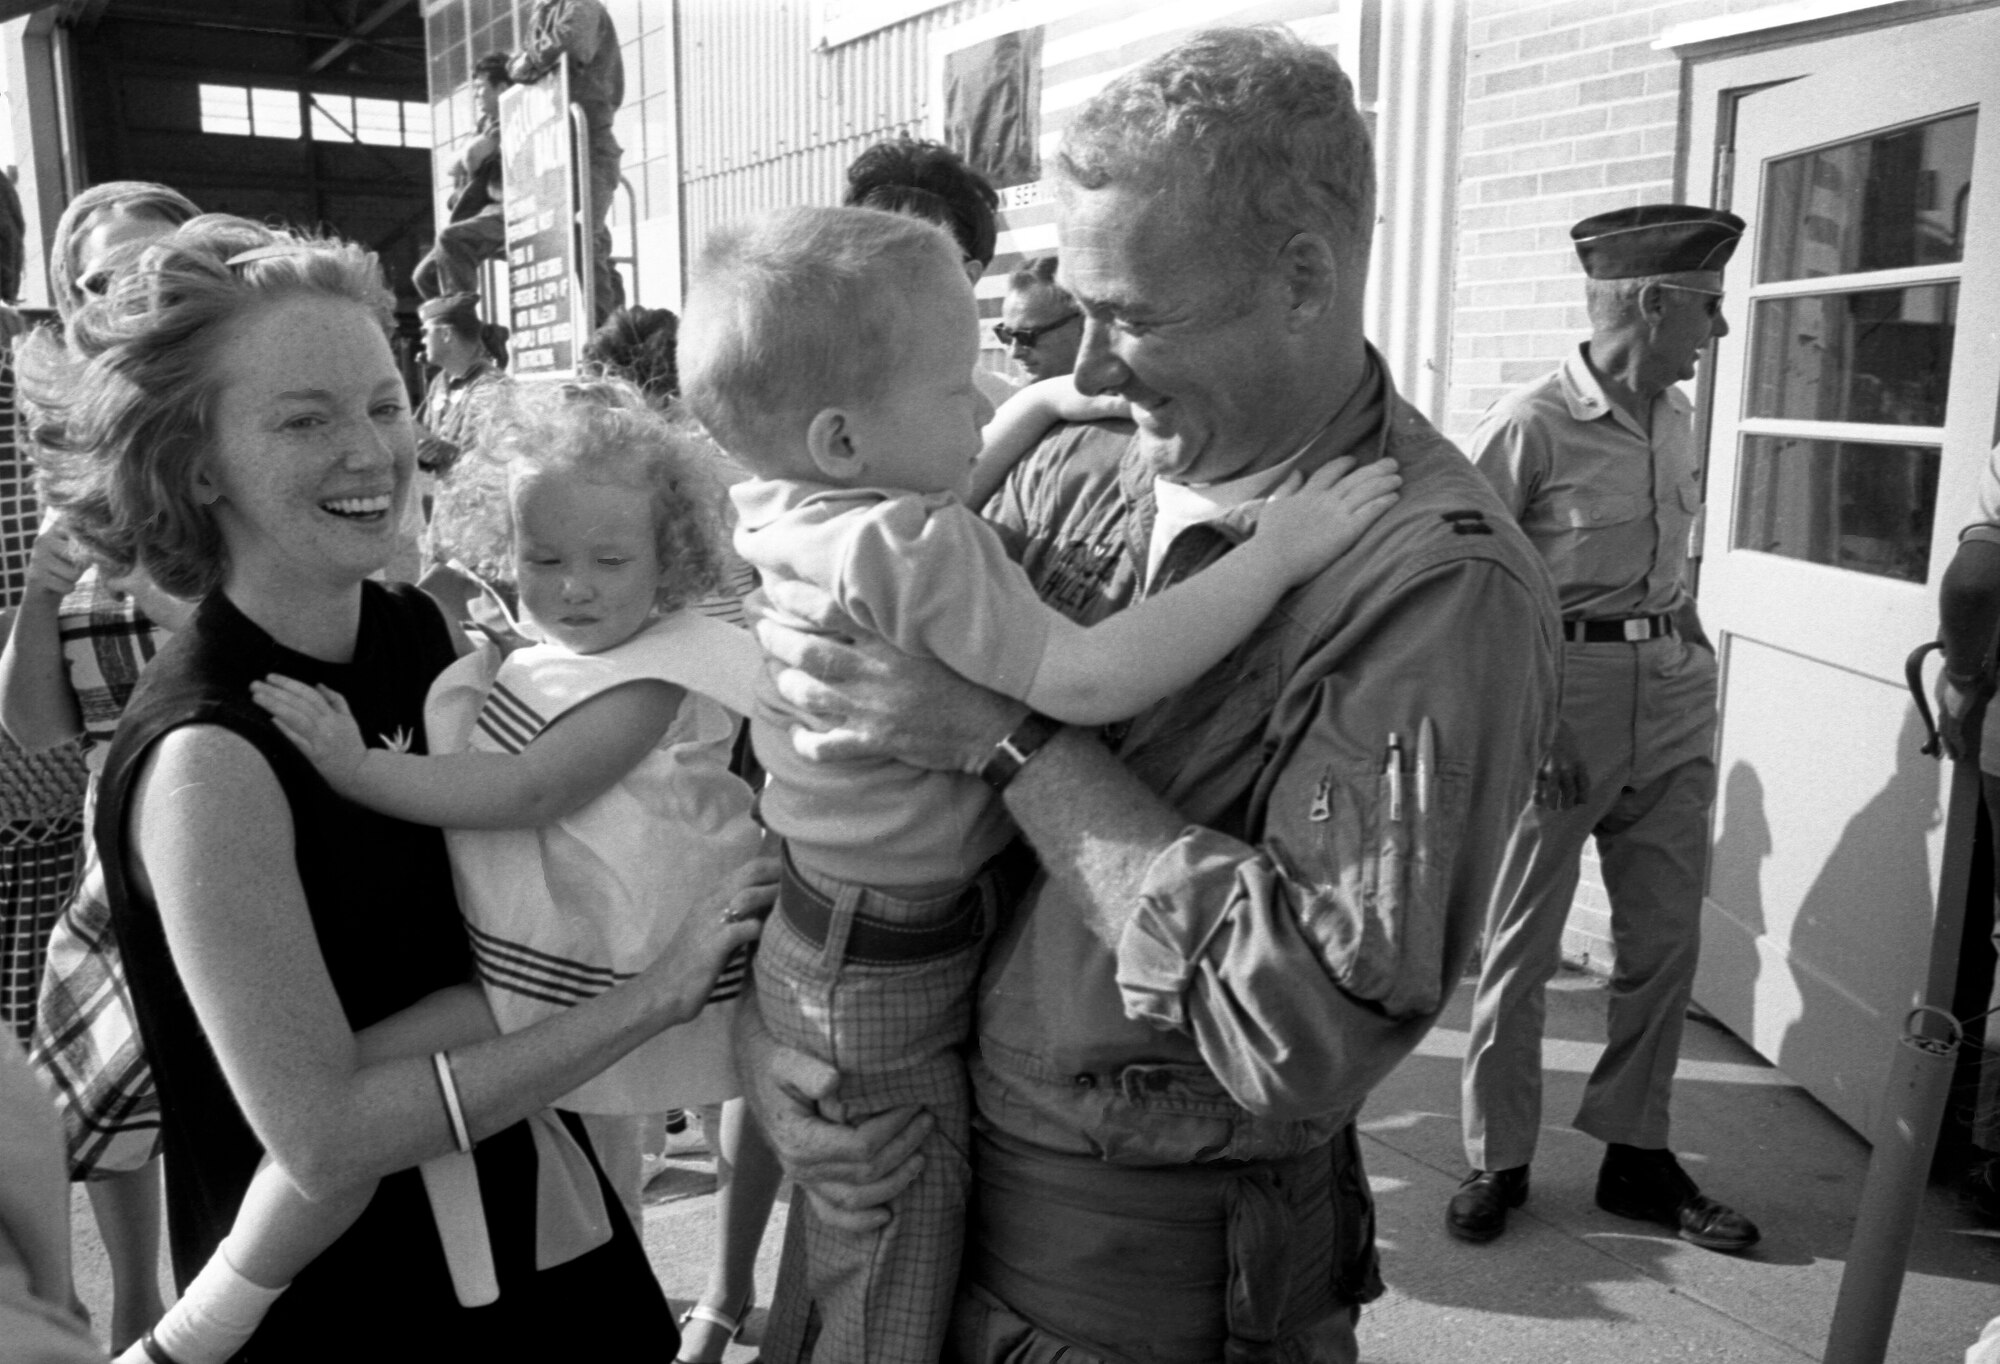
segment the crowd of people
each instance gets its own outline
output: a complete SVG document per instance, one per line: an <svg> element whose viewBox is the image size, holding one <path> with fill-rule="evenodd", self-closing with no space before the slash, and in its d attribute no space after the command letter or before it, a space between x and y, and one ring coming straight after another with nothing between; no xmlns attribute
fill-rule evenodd
<svg viewBox="0 0 2000 1364"><path fill-rule="evenodd" d="M1715 662L1684 579L1699 464L1683 382L1712 336L1740 218L1683 204L1618 210L1574 228L1593 330L1555 372L1497 404L1462 452L1407 403L1361 329L1376 193L1369 133L1336 60L1277 27L1202 33L1116 80L1076 112L1053 159L1060 247L1011 274L995 336L1031 382L1017 391L982 367L973 287L995 258L997 196L955 153L904 138L862 155L840 206L786 206L715 233L692 271L684 315L631 306L601 277L587 372L565 382L509 380L503 334L478 314L478 263L504 247L493 106L458 168L451 218L416 278L431 384L413 404L388 343L392 299L374 258L355 244L207 213L160 185L99 185L69 205L48 263L64 322L17 349L23 408L47 516L0 664L0 723L27 750L79 742L92 782L83 874L47 949L31 1056L56 1105L0 1047L0 1334L37 1332L38 1360L100 1359L71 1286L62 1175L87 1182L115 1276L110 1346L124 1364L388 1357L721 1357L755 1304L754 1260L782 1173L797 1183L761 1349L768 1361L1355 1361L1360 1309L1383 1290L1355 1118L1370 1090L1420 1042L1476 952L1480 971L1465 1082L1466 1181L1443 1214L1453 1235L1489 1242L1526 1198L1539 1114L1541 1002L1586 841L1601 849L1618 947L1607 1045L1576 1126L1606 1143L1598 1204L1720 1252L1755 1245L1755 1224L1697 1188L1671 1152L1668 1100L1697 948L1701 846L1714 787ZM698 1113L719 1159L715 1261L703 1295L676 1324L642 1250L642 1192L670 1110ZM590 0L547 0L527 51L477 63L488 95L570 58L577 99L603 104L587 178L600 205L616 177L617 36ZM178 1300L163 1310L155 1277L162 1190Z"/></svg>

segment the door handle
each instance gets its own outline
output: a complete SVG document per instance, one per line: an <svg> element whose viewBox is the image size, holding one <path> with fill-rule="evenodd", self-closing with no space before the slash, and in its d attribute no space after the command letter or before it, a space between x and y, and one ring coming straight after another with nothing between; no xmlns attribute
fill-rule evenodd
<svg viewBox="0 0 2000 1364"><path fill-rule="evenodd" d="M1914 701L1928 737L1920 751L1924 756L1937 757L1941 755L1941 741L1931 708L1925 693L1923 667L1926 656L1933 651L1941 651L1943 646L1936 640L1919 645L1907 658L1905 668L1906 684Z"/></svg>

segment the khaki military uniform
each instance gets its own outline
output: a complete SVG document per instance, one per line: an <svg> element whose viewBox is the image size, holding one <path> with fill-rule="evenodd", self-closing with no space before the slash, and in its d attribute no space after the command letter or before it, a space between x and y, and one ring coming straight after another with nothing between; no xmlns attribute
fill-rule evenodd
<svg viewBox="0 0 2000 1364"><path fill-rule="evenodd" d="M1673 387L1652 400L1650 433L1610 401L1580 349L1553 373L1505 397L1482 420L1469 445L1475 461L1551 569L1565 623L1562 715L1582 754L1591 787L1581 805L1560 812L1530 804L1518 820L1493 891L1463 1083L1463 1121L1468 1160L1475 1169L1505 1169L1530 1163L1540 1127L1543 989L1558 967L1561 935L1577 885L1582 845L1595 837L1610 902L1615 953L1606 1050L1590 1078L1575 1126L1601 1140L1651 1148L1667 1146L1670 1087L1697 958L1709 815L1715 788L1716 667L1710 650L1687 642L1661 620L1690 606L1684 569L1702 498L1688 399ZM1579 621L1637 637L1585 642L1574 639Z"/></svg>

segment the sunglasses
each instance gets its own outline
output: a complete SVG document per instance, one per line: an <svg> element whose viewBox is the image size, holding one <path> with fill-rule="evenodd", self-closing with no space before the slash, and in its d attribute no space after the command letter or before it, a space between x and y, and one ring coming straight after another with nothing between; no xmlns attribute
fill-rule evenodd
<svg viewBox="0 0 2000 1364"><path fill-rule="evenodd" d="M992 333L1002 346L1010 348L1017 346L1031 349L1044 336L1067 325L1082 316L1081 311L1073 311L1060 318L1038 327L1014 329L997 322L992 329Z"/></svg>
<svg viewBox="0 0 2000 1364"><path fill-rule="evenodd" d="M1660 287L1673 290L1703 295L1709 298L1710 302L1706 306L1706 311L1712 317L1720 312L1725 295L1724 291L1706 289L1693 286L1688 286L1662 281Z"/></svg>

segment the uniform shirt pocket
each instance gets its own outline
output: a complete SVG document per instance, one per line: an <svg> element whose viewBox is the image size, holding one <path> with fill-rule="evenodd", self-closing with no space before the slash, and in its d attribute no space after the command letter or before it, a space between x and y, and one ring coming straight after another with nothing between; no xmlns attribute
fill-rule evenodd
<svg viewBox="0 0 2000 1364"><path fill-rule="evenodd" d="M1623 576L1616 567L1642 518L1649 518L1654 504L1650 495L1570 489L1551 492L1523 516L1522 527L1547 565L1559 590L1600 587Z"/></svg>
<svg viewBox="0 0 2000 1364"><path fill-rule="evenodd" d="M1551 494L1540 506L1532 507L1521 523L1531 536L1590 530L1624 523L1645 515L1650 508L1650 498L1637 495L1593 493L1585 495Z"/></svg>

